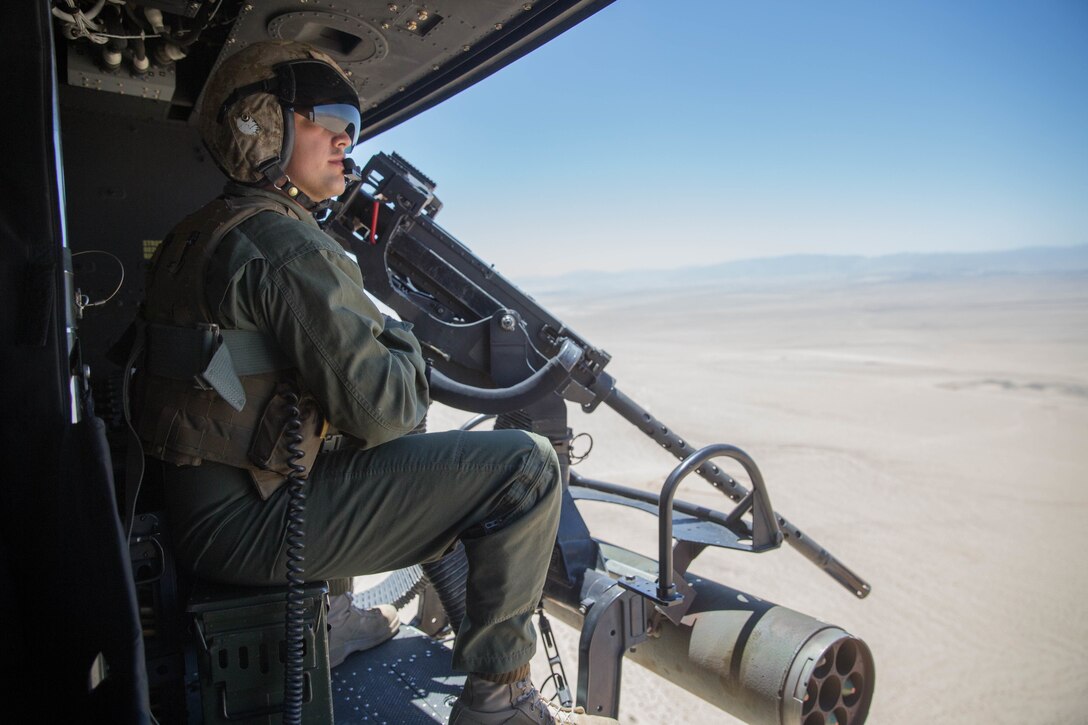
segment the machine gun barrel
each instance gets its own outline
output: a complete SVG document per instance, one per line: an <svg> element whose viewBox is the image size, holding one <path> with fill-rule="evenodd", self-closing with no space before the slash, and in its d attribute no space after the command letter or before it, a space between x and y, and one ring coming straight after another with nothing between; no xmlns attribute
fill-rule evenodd
<svg viewBox="0 0 1088 725"><path fill-rule="evenodd" d="M656 418L616 387L613 381L605 391L603 403L682 461L697 450L682 436ZM871 591L871 586L809 536L776 512L775 517L786 541L800 553L859 598L865 598ZM739 501L750 493L747 488L712 463L705 463L694 471L734 501Z"/></svg>

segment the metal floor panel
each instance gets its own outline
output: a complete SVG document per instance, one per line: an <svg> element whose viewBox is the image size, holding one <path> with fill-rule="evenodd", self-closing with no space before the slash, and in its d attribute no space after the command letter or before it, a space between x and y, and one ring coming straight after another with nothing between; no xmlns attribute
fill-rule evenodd
<svg viewBox="0 0 1088 725"><path fill-rule="evenodd" d="M402 625L396 637L374 649L353 654L331 672L331 684L336 725L430 725L447 722L452 704L464 685L465 675L451 672L452 652L411 626Z"/></svg>

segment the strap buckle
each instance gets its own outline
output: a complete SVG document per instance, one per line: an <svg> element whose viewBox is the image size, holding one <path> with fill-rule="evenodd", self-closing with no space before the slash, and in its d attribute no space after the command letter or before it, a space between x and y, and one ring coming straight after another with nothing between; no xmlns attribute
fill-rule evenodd
<svg viewBox="0 0 1088 725"><path fill-rule="evenodd" d="M202 345L204 351L203 358L206 362L210 361L223 343L223 340L218 323L198 323L195 328L205 333ZM194 386L202 390L215 390L215 386L209 382L205 376L206 369L193 376Z"/></svg>

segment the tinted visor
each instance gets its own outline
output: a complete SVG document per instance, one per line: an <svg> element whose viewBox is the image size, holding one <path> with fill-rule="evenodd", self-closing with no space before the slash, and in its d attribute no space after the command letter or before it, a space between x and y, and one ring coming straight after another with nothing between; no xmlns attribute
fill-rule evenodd
<svg viewBox="0 0 1088 725"><path fill-rule="evenodd" d="M354 105L343 103L335 103L310 106L295 106L294 111L336 134L346 133L350 138L348 151L356 145L361 124L360 110Z"/></svg>
<svg viewBox="0 0 1088 725"><path fill-rule="evenodd" d="M333 68L323 62L315 60L297 60L279 64L274 68L278 82L277 97L311 120L336 133L346 132L351 137L351 147L357 142L361 124L358 95L353 85Z"/></svg>

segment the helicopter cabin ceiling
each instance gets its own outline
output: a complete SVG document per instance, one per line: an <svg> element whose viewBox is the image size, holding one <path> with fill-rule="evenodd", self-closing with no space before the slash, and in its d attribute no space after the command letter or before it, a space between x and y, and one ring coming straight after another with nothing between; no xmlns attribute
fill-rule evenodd
<svg viewBox="0 0 1088 725"><path fill-rule="evenodd" d="M122 2L95 0L55 0L53 13L59 30L57 42L62 104L112 111L124 115L188 121L199 104L204 83L219 62L247 45L269 39L299 40L315 46L336 59L352 79L360 95L363 113L362 139L368 138L413 116L485 78L609 4L613 0L438 0L431 2L391 2L383 0L133 0Z"/></svg>

